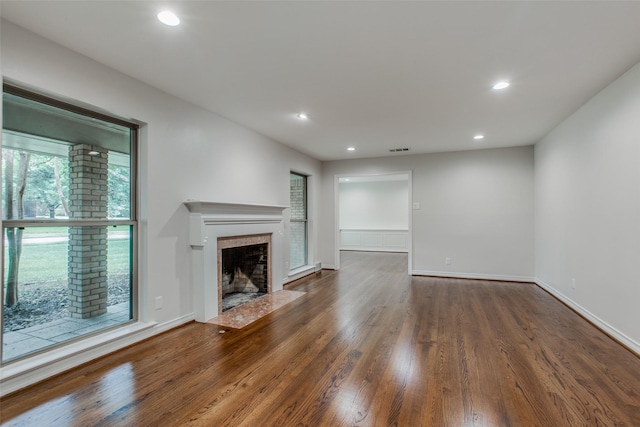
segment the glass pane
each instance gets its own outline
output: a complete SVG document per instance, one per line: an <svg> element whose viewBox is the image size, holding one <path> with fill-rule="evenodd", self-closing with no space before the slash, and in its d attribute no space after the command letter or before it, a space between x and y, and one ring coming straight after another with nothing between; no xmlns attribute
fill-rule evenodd
<svg viewBox="0 0 640 427"><path fill-rule="evenodd" d="M3 219L125 219L130 219L130 177L129 156L117 153L100 153L87 146L74 146L69 149L69 156L63 156L3 148L2 153L3 171L2 192Z"/></svg>
<svg viewBox="0 0 640 427"><path fill-rule="evenodd" d="M8 141L11 148L33 151L40 151L39 147L42 143L46 144L50 140L62 142L68 146L80 144L88 144L106 150L130 155L131 149L131 128L104 120L79 113L24 97L13 93L3 92L3 131L11 136ZM59 146L55 154L64 154L64 146ZM31 140L26 141L20 139L21 135L29 135Z"/></svg>
<svg viewBox="0 0 640 427"><path fill-rule="evenodd" d="M132 247L133 225L112 227L87 226L83 227L45 227L5 228L4 233L4 303L2 363L43 349L125 323L132 319Z"/></svg>
<svg viewBox="0 0 640 427"><path fill-rule="evenodd" d="M44 104L8 93L3 93L3 130L2 135L3 191L2 202L4 219L131 219L131 202L130 155L134 131L130 128Z"/></svg>
<svg viewBox="0 0 640 427"><path fill-rule="evenodd" d="M132 219L130 206L132 200L131 196L130 159L128 155L113 152L109 152L108 157L108 182L107 215L109 219Z"/></svg>
<svg viewBox="0 0 640 427"><path fill-rule="evenodd" d="M298 174L290 173L290 194L291 216L291 220L307 220L306 203L306 177Z"/></svg>
<svg viewBox="0 0 640 427"><path fill-rule="evenodd" d="M298 222L292 221L290 225L290 268L291 270L307 265L307 222Z"/></svg>

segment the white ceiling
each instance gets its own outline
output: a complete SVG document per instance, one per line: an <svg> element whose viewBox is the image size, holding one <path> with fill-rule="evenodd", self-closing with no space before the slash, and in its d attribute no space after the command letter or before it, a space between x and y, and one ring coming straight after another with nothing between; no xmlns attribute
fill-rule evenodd
<svg viewBox="0 0 640 427"><path fill-rule="evenodd" d="M1 0L2 17L149 84L212 111L321 160L387 156L533 144L604 87L640 60L640 1L600 1L524 2L446 1L439 2L363 1L22 1ZM180 27L167 27L157 22L155 15L165 7L174 10L182 20ZM498 79L510 79L512 87L500 92L490 89ZM294 117L300 110L309 113L310 121L302 122ZM409 153L390 154L389 148L410 147ZM486 135L480 143L472 138L477 132ZM356 152L346 152L347 145L356 147Z"/></svg>

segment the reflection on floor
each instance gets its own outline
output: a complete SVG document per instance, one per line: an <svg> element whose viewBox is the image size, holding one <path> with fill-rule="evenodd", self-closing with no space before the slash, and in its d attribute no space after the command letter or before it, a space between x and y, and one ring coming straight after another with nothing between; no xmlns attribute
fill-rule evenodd
<svg viewBox="0 0 640 427"><path fill-rule="evenodd" d="M280 290L271 294L265 295L255 300L229 310L210 320L209 323L232 328L239 329L272 312L305 294L305 292L284 290Z"/></svg>
<svg viewBox="0 0 640 427"><path fill-rule="evenodd" d="M5 362L38 350L106 328L127 322L129 318L129 302L125 302L107 307L108 312L102 315L93 318L83 319L71 318L69 317L11 332L6 332L3 336L2 361Z"/></svg>

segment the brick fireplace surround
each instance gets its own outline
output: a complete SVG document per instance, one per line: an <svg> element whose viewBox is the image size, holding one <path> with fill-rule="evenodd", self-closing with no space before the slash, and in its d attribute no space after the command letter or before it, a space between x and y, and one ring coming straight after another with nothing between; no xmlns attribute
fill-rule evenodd
<svg viewBox="0 0 640 427"><path fill-rule="evenodd" d="M243 239L258 235L269 236L271 257L269 262L271 275L271 292L275 292L283 289L283 234L284 230L283 215L284 206L228 203L197 201L188 201L184 203L189 211L189 242L192 249L192 270L193 302L195 321L206 322L221 314L221 292L219 287L220 279L218 275L218 240L227 241L231 236Z"/></svg>

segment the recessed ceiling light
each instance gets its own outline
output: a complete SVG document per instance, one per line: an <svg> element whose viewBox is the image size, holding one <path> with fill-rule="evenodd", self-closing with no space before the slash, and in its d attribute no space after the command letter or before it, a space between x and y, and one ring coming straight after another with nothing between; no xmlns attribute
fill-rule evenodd
<svg viewBox="0 0 640 427"><path fill-rule="evenodd" d="M161 12L157 15L157 18L164 24L170 26L176 26L180 24L180 20L173 12L166 10Z"/></svg>
<svg viewBox="0 0 640 427"><path fill-rule="evenodd" d="M355 151L355 147L349 147L348 146L347 151Z"/></svg>
<svg viewBox="0 0 640 427"><path fill-rule="evenodd" d="M305 113L299 113L295 116L299 119L302 120L308 120L309 118L307 114Z"/></svg>
<svg viewBox="0 0 640 427"><path fill-rule="evenodd" d="M349 182L351 180L348 178L344 178L345 183L346 182Z"/></svg>
<svg viewBox="0 0 640 427"><path fill-rule="evenodd" d="M493 89L498 90L504 89L508 87L509 87L510 83L506 81L501 81L494 84Z"/></svg>
<svg viewBox="0 0 640 427"><path fill-rule="evenodd" d="M484 138L484 135L478 134L479 135L476 135L472 138L475 140L480 140Z"/></svg>

